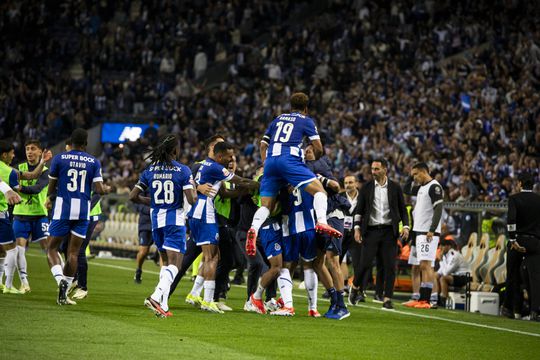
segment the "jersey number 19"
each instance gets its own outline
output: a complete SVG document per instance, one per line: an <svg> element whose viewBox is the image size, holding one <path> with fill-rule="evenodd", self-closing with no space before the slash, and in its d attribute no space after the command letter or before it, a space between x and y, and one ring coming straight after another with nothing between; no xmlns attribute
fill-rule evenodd
<svg viewBox="0 0 540 360"><path fill-rule="evenodd" d="M290 138L294 127L294 123L285 123L281 121L276 124L277 130L274 138L274 142L285 142L289 141ZM283 133L283 136L280 135Z"/></svg>

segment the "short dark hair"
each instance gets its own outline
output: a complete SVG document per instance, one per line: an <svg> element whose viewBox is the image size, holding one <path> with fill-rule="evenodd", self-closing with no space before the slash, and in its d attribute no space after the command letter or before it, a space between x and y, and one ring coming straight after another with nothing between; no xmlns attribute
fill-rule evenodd
<svg viewBox="0 0 540 360"><path fill-rule="evenodd" d="M214 152L215 154L220 153L224 153L228 151L229 150L234 150L235 148L236 147L232 144L228 142L224 141L225 142L220 142L216 144L214 148Z"/></svg>
<svg viewBox="0 0 540 360"><path fill-rule="evenodd" d="M412 169L424 170L428 172L429 174L429 168L427 164L423 162L420 162L413 165Z"/></svg>
<svg viewBox="0 0 540 360"><path fill-rule="evenodd" d="M10 152L10 151L14 150L14 146L13 143L5 140L0 140L0 155L6 153Z"/></svg>
<svg viewBox="0 0 540 360"><path fill-rule="evenodd" d="M214 142L219 139L225 140L224 136L223 136L219 134L216 134L212 136L205 140L205 148L208 152L210 144Z"/></svg>
<svg viewBox="0 0 540 360"><path fill-rule="evenodd" d="M518 175L518 181L522 183L521 184L522 188L528 190L532 190L534 183L533 175L531 173L527 172L523 172Z"/></svg>
<svg viewBox="0 0 540 360"><path fill-rule="evenodd" d="M388 169L388 164L387 160L386 160L382 158L376 158L371 161L371 165L375 162L380 162L383 168Z"/></svg>
<svg viewBox="0 0 540 360"><path fill-rule="evenodd" d="M78 147L87 145L88 134L87 131L81 128L77 128L72 132L71 139L71 145Z"/></svg>
<svg viewBox="0 0 540 360"><path fill-rule="evenodd" d="M30 145L34 145L40 149L44 149L43 148L39 140L37 139L30 139L25 142L25 147L29 146Z"/></svg>
<svg viewBox="0 0 540 360"><path fill-rule="evenodd" d="M290 100L291 110L304 110L307 106L309 101L309 97L304 93L300 92L297 92L292 95Z"/></svg>

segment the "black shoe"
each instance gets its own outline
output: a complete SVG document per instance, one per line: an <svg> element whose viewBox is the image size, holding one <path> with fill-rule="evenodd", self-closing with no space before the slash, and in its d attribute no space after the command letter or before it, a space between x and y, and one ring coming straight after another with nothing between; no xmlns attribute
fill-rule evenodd
<svg viewBox="0 0 540 360"><path fill-rule="evenodd" d="M231 282L233 284L237 285L241 285L246 282L245 281L243 276L235 276Z"/></svg>
<svg viewBox="0 0 540 360"><path fill-rule="evenodd" d="M373 302L378 303L384 303L384 297L380 295L375 294Z"/></svg>
<svg viewBox="0 0 540 360"><path fill-rule="evenodd" d="M504 306L502 306L500 312L501 316L508 317L506 318L514 319L514 313L510 310Z"/></svg>
<svg viewBox="0 0 540 360"><path fill-rule="evenodd" d="M67 295L68 285L66 280L62 279L59 284L59 290L58 294L57 303L59 305L67 305Z"/></svg>
<svg viewBox="0 0 540 360"><path fill-rule="evenodd" d="M141 284L142 282L142 269L137 269L134 278L134 282L137 284Z"/></svg>
<svg viewBox="0 0 540 360"><path fill-rule="evenodd" d="M533 311L531 311L530 314L530 321L533 321L540 322L540 316L537 312Z"/></svg>
<svg viewBox="0 0 540 360"><path fill-rule="evenodd" d="M446 308L447 299L445 297L441 297L441 295L438 300L438 305L442 308Z"/></svg>
<svg viewBox="0 0 540 360"><path fill-rule="evenodd" d="M351 287L350 290L348 298L348 303L352 306L353 306L357 305L359 296L360 296L360 290L357 288Z"/></svg>
<svg viewBox="0 0 540 360"><path fill-rule="evenodd" d="M345 285L343 289L343 293L347 295L350 293L350 289L349 285Z"/></svg>
<svg viewBox="0 0 540 360"><path fill-rule="evenodd" d="M366 302L366 299L367 295L365 291L363 291L359 294L358 298L358 302Z"/></svg>
<svg viewBox="0 0 540 360"><path fill-rule="evenodd" d="M325 299L329 299L330 297L330 295L327 290L322 294L322 297Z"/></svg>
<svg viewBox="0 0 540 360"><path fill-rule="evenodd" d="M393 310L394 308L391 300L387 300L385 302L384 300L382 307L384 308L382 309Z"/></svg>

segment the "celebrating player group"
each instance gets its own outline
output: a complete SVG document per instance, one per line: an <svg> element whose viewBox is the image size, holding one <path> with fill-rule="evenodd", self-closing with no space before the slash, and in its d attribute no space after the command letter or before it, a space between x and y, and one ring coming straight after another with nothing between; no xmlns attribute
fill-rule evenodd
<svg viewBox="0 0 540 360"><path fill-rule="evenodd" d="M343 226L343 214L340 209L351 207L340 195L340 187L327 163L317 163L324 151L315 123L308 115L308 96L302 93L294 93L290 101L290 112L277 116L269 126L260 143L262 166L253 180L235 175L235 147L217 134L213 136L208 149L208 157L191 168L178 162L181 154L178 137L172 133L163 137L150 149L147 165L129 196L132 202L150 207L152 239L160 254L162 264L158 283L152 293L143 302L157 317L170 317L169 299L179 279L195 259L186 255L186 249L195 248L202 254L202 261L192 290L185 301L205 311L223 315L225 309L218 302L222 287L219 282L225 270L227 282L230 269L220 262L227 257L222 252L221 202L231 198L245 198L256 210L250 217L251 224L242 241L242 250L248 262L259 257L265 265L262 271L249 271L248 292L244 309L255 313L288 316L294 316L292 272L302 260L309 305L308 316L321 317L317 309L317 286L319 279L327 289L331 304L324 317L340 320L350 315L343 299L343 279L338 266L325 267L325 258L340 257ZM66 145L66 151L53 157L50 151L43 151L38 141L26 143L27 162L15 169L9 166L14 155L13 145L1 142L0 181L0 244L4 255L0 254L6 273L6 281L2 292L16 294L30 291L23 252L28 240L39 242L46 252L51 272L58 287L57 304L62 305L76 305L74 300L86 297L86 261L84 251L92 234L94 209L99 209L99 198L112 190L103 181L99 159L85 152L88 136L86 130L76 129ZM19 290L12 287L15 268L19 268L22 286ZM15 205L15 219L12 225L8 215L8 205ZM44 164L52 158L49 170ZM276 283L281 297L275 294ZM268 301L262 301L266 291ZM49 222L48 211L53 214Z"/></svg>

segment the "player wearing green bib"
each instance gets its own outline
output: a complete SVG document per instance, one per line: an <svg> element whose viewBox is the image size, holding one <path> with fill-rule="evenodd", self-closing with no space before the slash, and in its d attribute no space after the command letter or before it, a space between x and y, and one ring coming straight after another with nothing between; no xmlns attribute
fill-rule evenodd
<svg viewBox="0 0 540 360"><path fill-rule="evenodd" d="M11 189L20 190L19 180L29 180L37 178L42 172L45 164L52 156L51 151L44 151L38 166L32 171L20 171L13 169L10 165L15 155L14 146L10 143L6 141L0 141L0 178L2 182L0 185L0 215L0 267L3 271L0 274L0 284L5 270L6 278L5 286L3 286L3 294L20 294L21 292L17 289L13 288L13 279L14 273L17 263L17 249L15 243L15 238L8 211L8 200L10 205L17 203L15 198Z"/></svg>
<svg viewBox="0 0 540 360"><path fill-rule="evenodd" d="M45 166L39 178L32 180L20 180L20 192L22 201L14 207L13 212L14 217L13 226L14 234L16 239L17 259L17 265L21 282L20 292L25 293L30 292L27 271L27 264L25 253L28 241L35 242L39 242L42 249L46 251L49 222L47 217L48 213L45 204L47 193L49 169ZM39 140L28 140L25 145L25 149L27 161L18 165L17 169L21 172L32 171L38 166L43 151Z"/></svg>

